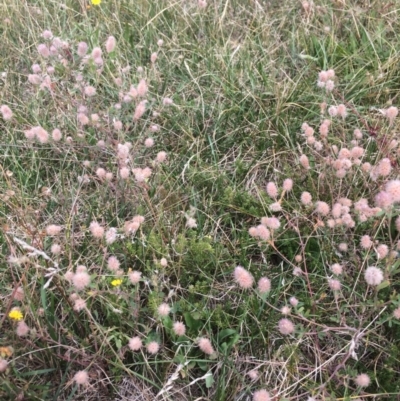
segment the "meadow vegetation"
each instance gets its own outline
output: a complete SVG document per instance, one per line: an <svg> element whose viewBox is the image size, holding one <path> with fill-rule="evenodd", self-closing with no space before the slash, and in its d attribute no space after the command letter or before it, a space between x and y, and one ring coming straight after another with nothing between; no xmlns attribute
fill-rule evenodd
<svg viewBox="0 0 400 401"><path fill-rule="evenodd" d="M400 180L399 95L400 1L361 0L159 0L62 0L3 1L0 5L0 248L0 400L95 400L134 401L167 400L261 401L397 400L400 394Z"/></svg>

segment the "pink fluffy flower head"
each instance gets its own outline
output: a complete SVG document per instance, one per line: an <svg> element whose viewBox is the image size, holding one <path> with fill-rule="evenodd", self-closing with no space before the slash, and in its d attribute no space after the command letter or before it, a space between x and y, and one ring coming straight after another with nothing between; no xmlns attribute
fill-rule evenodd
<svg viewBox="0 0 400 401"><path fill-rule="evenodd" d="M22 320L23 321L18 322L17 326L16 333L19 337L23 337L27 336L30 330L30 329L26 323Z"/></svg>
<svg viewBox="0 0 400 401"><path fill-rule="evenodd" d="M129 274L129 280L130 280L132 284L136 284L140 282L142 273L138 271L134 271Z"/></svg>
<svg viewBox="0 0 400 401"><path fill-rule="evenodd" d="M215 351L209 339L203 337L198 340L198 345L202 352L203 352L208 355L210 355L214 354Z"/></svg>
<svg viewBox="0 0 400 401"><path fill-rule="evenodd" d="M185 323L179 322L175 322L173 325L173 329L175 334L179 336L183 336L186 332L186 328L184 324Z"/></svg>
<svg viewBox="0 0 400 401"><path fill-rule="evenodd" d="M268 182L266 186L266 189L267 193L271 198L276 199L276 198L278 195L278 190L275 183L273 182Z"/></svg>
<svg viewBox="0 0 400 401"><path fill-rule="evenodd" d="M382 282L384 278L383 273L381 269L375 266L369 266L366 270L364 274L364 277L368 285L375 286L379 285Z"/></svg>
<svg viewBox="0 0 400 401"><path fill-rule="evenodd" d="M5 372L7 370L8 364L7 360L0 358L0 372Z"/></svg>
<svg viewBox="0 0 400 401"><path fill-rule="evenodd" d="M262 389L262 390L255 391L253 395L253 401L270 401L270 395L266 390Z"/></svg>
<svg viewBox="0 0 400 401"><path fill-rule="evenodd" d="M77 272L72 278L72 283L77 290L82 290L87 286L90 284L90 277L88 273L84 271L80 272Z"/></svg>
<svg viewBox="0 0 400 401"><path fill-rule="evenodd" d="M91 97L95 95L96 93L96 89L92 86L86 86L84 89L85 95Z"/></svg>
<svg viewBox="0 0 400 401"><path fill-rule="evenodd" d="M400 180L392 180L387 183L385 188L386 192L390 194L394 202L400 202Z"/></svg>
<svg viewBox="0 0 400 401"><path fill-rule="evenodd" d="M117 238L117 229L112 227L113 228L108 229L105 235L106 237L106 242L107 244L111 244L115 242Z"/></svg>
<svg viewBox="0 0 400 401"><path fill-rule="evenodd" d="M237 266L234 271L234 277L239 286L245 289L248 289L252 287L254 282L254 277L245 269L241 266Z"/></svg>
<svg viewBox="0 0 400 401"><path fill-rule="evenodd" d="M110 53L114 51L116 46L116 40L114 36L109 36L107 39L105 46L106 48L107 53Z"/></svg>
<svg viewBox="0 0 400 401"><path fill-rule="evenodd" d="M128 344L129 348L133 351L137 351L141 349L142 345L142 340L137 336L134 337L130 339Z"/></svg>
<svg viewBox="0 0 400 401"><path fill-rule="evenodd" d="M332 264L330 268L332 272L336 275L341 275L343 271L343 267L338 263Z"/></svg>
<svg viewBox="0 0 400 401"><path fill-rule="evenodd" d="M146 101L141 101L136 107L133 118L134 121L136 121L140 119L142 117L146 110Z"/></svg>
<svg viewBox="0 0 400 401"><path fill-rule="evenodd" d="M385 110L385 115L388 119L389 120L389 124L392 125L394 121L398 114L398 108L393 106L392 106Z"/></svg>
<svg viewBox="0 0 400 401"><path fill-rule="evenodd" d="M80 385L84 385L84 386L88 385L89 381L89 376L87 372L83 370L82 370L80 371L79 371L75 374L73 379L76 384Z"/></svg>
<svg viewBox="0 0 400 401"><path fill-rule="evenodd" d="M86 303L83 299L79 297L80 298L78 298L74 300L74 304L73 309L78 312L86 308Z"/></svg>
<svg viewBox="0 0 400 401"><path fill-rule="evenodd" d="M150 341L146 346L147 351L151 354L155 354L159 351L160 347L159 343L155 341Z"/></svg>
<svg viewBox="0 0 400 401"><path fill-rule="evenodd" d="M151 63L153 63L154 64L157 60L158 56L157 52L153 52L151 55L150 59Z"/></svg>
<svg viewBox="0 0 400 401"><path fill-rule="evenodd" d="M120 266L120 262L118 260L115 256L111 256L108 258L107 265L108 269L112 271L116 271L118 270Z"/></svg>
<svg viewBox="0 0 400 401"><path fill-rule="evenodd" d="M54 236L59 235L62 229L62 227L61 226L52 224L46 227L46 234L50 236Z"/></svg>
<svg viewBox="0 0 400 401"><path fill-rule="evenodd" d="M361 239L360 244L363 249L369 249L373 244L373 243L369 235L365 235L361 237Z"/></svg>
<svg viewBox="0 0 400 401"><path fill-rule="evenodd" d="M300 199L303 205L309 205L312 201L312 197L310 193L305 191L301 194L301 198Z"/></svg>
<svg viewBox="0 0 400 401"><path fill-rule="evenodd" d="M45 44L39 44L37 48L38 52L42 57L47 58L50 56L50 52L48 46Z"/></svg>
<svg viewBox="0 0 400 401"><path fill-rule="evenodd" d="M341 287L341 282L339 280L335 279L328 279L328 284L331 289L331 290L335 291L339 291Z"/></svg>
<svg viewBox="0 0 400 401"><path fill-rule="evenodd" d="M274 217L263 217L261 220L262 225L263 225L272 230L276 230L279 229L280 225L280 222L278 218Z"/></svg>
<svg viewBox="0 0 400 401"><path fill-rule="evenodd" d="M300 163L303 167L303 168L308 169L310 169L309 160L307 156L303 154L302 154L299 159Z"/></svg>
<svg viewBox="0 0 400 401"><path fill-rule="evenodd" d="M98 223L94 221L91 223L89 228L91 232L94 237L99 239L103 238L105 229Z"/></svg>
<svg viewBox="0 0 400 401"><path fill-rule="evenodd" d="M259 292L263 294L269 292L271 288L271 281L267 277L263 277L259 279L257 289L258 287Z"/></svg>
<svg viewBox="0 0 400 401"><path fill-rule="evenodd" d="M0 111L4 120L7 121L12 119L13 114L9 106L5 105L1 105L0 107Z"/></svg>
<svg viewBox="0 0 400 401"><path fill-rule="evenodd" d="M79 42L77 48L77 52L78 56L82 58L83 57L86 55L88 48L88 46L86 42Z"/></svg>
<svg viewBox="0 0 400 401"><path fill-rule="evenodd" d="M293 180L289 178L288 178L284 180L283 185L283 189L287 192L291 191L293 187Z"/></svg>
<svg viewBox="0 0 400 401"><path fill-rule="evenodd" d="M371 381L368 375L364 373L363 374L359 374L354 380L357 386L362 387L368 387Z"/></svg>
<svg viewBox="0 0 400 401"><path fill-rule="evenodd" d="M278 328L281 334L286 335L292 334L295 330L295 326L294 325L289 319L285 318L281 319L280 319L278 323Z"/></svg>
<svg viewBox="0 0 400 401"><path fill-rule="evenodd" d="M171 310L170 306L166 303L162 303L157 309L158 315L161 317L167 317L169 314Z"/></svg>
<svg viewBox="0 0 400 401"><path fill-rule="evenodd" d="M321 215L323 216L327 216L328 215L330 211L330 207L329 206L326 202L321 201L317 201L319 202L316 202L316 212Z"/></svg>
<svg viewBox="0 0 400 401"><path fill-rule="evenodd" d="M139 95L141 97L145 97L148 91L148 86L145 80L143 79L141 79L137 87L137 95Z"/></svg>

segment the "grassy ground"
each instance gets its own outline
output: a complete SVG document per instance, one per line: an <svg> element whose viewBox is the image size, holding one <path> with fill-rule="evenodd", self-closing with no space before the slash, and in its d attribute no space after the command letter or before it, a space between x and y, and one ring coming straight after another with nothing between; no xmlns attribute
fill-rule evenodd
<svg viewBox="0 0 400 401"><path fill-rule="evenodd" d="M308 400L400 399L398 226L399 202L393 197L388 208L378 203L376 195L399 177L398 123L385 118L385 109L399 104L400 1L302 1L210 0L204 9L196 0L134 1L104 0L97 6L85 1L7 0L0 4L0 104L11 107L12 119L0 118L1 253L0 268L0 400ZM265 241L249 234L264 216L277 218L280 224ZM339 149L364 148L358 166L355 156L347 168L335 168ZM102 47L102 63L79 57L77 47L81 41L88 43L88 56L96 46ZM333 92L317 87L318 73L332 68L335 72ZM93 236L93 221L105 229L116 228L115 242ZM342 203L339 217L319 211L317 202ZM37 53L39 44L54 45L54 36L64 41L48 58ZM375 286L364 276L368 266L377 266L384 276ZM126 98L132 84L136 87L143 78L149 87L146 95ZM330 117L324 107L345 104L347 118ZM39 86L28 81L34 63L40 65ZM142 99L147 99L145 114L135 120L134 112ZM305 121L316 130L308 142L301 128ZM390 159L391 172L378 174L379 167L382 159ZM247 289L248 275L233 274L239 264L255 279ZM264 293L257 283L264 276L270 280L272 288ZM327 137L320 136L322 121L332 118ZM266 192L267 181L277 183L279 196ZM110 35L116 38L116 48L106 52L105 42ZM132 351L129 341L139 336L144 346ZM304 205L300 197L305 190L312 195L312 204ZM135 216L144 216L144 222L127 231ZM286 178L293 179L293 190L281 191ZM366 198L372 210L356 207L358 200ZM301 154L308 155L309 170L299 163ZM183 322L187 331L181 336L173 325ZM31 134L26 132L39 125L48 133ZM372 237L373 246L360 246L365 235ZM86 371L89 379L80 385L78 371ZM59 224L62 232L52 235L47 227ZM84 282L90 275L90 284L79 286L76 267ZM140 282L132 283L131 272L141 272ZM63 133L60 141L51 138L56 127ZM113 270L109 257L114 255L121 265ZM341 264L344 273L334 274L332 264ZM165 317L158 307L165 303L171 308ZM88 85L97 89L93 97L84 92ZM213 350L201 345L201 339L210 339ZM147 344L155 342L160 346L154 355ZM296 326L285 332L283 319ZM353 138L354 129L362 130L362 139ZM51 30L53 39L41 37L44 30ZM151 168L146 180L139 169ZM146 137L154 139L154 146L145 146ZM282 210L274 212L271 206L278 201ZM107 180L100 169L113 174ZM20 312L23 320L11 318Z"/></svg>

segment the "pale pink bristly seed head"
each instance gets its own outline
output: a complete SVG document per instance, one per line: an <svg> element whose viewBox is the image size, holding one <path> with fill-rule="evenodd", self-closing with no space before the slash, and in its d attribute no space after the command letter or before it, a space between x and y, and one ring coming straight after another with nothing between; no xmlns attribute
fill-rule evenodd
<svg viewBox="0 0 400 401"><path fill-rule="evenodd" d="M125 167L124 167L120 169L119 172L121 179L126 180L129 176L130 172L129 168Z"/></svg>
<svg viewBox="0 0 400 401"><path fill-rule="evenodd" d="M18 287L14 294L14 300L18 301L22 301L24 298L24 291L22 287Z"/></svg>
<svg viewBox="0 0 400 401"><path fill-rule="evenodd" d="M8 362L4 359L1 359L0 357L0 372L4 372L6 371L8 366Z"/></svg>
<svg viewBox="0 0 400 401"><path fill-rule="evenodd" d="M165 97L164 99L163 97L162 103L163 101L163 105L168 106L168 105L172 105L173 104L173 100L171 98L167 97Z"/></svg>
<svg viewBox="0 0 400 401"><path fill-rule="evenodd" d="M104 235L104 228L100 226L100 224L96 222L92 221L89 228L92 234L95 238L101 239Z"/></svg>
<svg viewBox="0 0 400 401"><path fill-rule="evenodd" d="M113 271L117 271L120 267L120 263L117 258L118 257L112 256L110 256L107 261L107 266L109 270Z"/></svg>
<svg viewBox="0 0 400 401"><path fill-rule="evenodd" d="M281 319L280 319L278 323L278 328L281 334L286 335L292 334L295 330L295 326L294 325L289 319L285 318Z"/></svg>
<svg viewBox="0 0 400 401"><path fill-rule="evenodd" d="M339 280L335 279L329 279L328 282L329 287L334 291L339 291L341 288L341 282Z"/></svg>
<svg viewBox="0 0 400 401"><path fill-rule="evenodd" d="M143 79L141 79L137 87L137 94L141 97L145 97L148 91L148 87L146 81Z"/></svg>
<svg viewBox="0 0 400 401"><path fill-rule="evenodd" d="M19 321L21 322L18 322L16 330L16 334L20 337L24 337L29 334L30 329L27 324L23 321Z"/></svg>
<svg viewBox="0 0 400 401"><path fill-rule="evenodd" d="M288 178L284 180L283 185L283 189L287 192L291 191L293 187L293 180L289 178Z"/></svg>
<svg viewBox="0 0 400 401"><path fill-rule="evenodd" d="M83 57L86 55L88 48L88 46L86 42L80 42L78 43L77 52L78 56L82 58Z"/></svg>
<svg viewBox="0 0 400 401"><path fill-rule="evenodd" d="M308 169L310 168L309 161L308 157L307 156L303 154L304 155L301 155L299 159L300 163L303 167L303 168Z"/></svg>
<svg viewBox="0 0 400 401"><path fill-rule="evenodd" d="M103 179L105 178L106 174L106 170L103 168L99 168L96 170L96 174L98 178L102 180Z"/></svg>
<svg viewBox="0 0 400 401"><path fill-rule="evenodd" d="M379 285L383 280L384 278L383 273L381 269L375 266L370 266L365 270L364 277L368 285L375 286Z"/></svg>
<svg viewBox="0 0 400 401"><path fill-rule="evenodd" d="M398 114L398 108L393 106L392 106L385 110L385 115L389 120L390 125L392 125L394 121Z"/></svg>
<svg viewBox="0 0 400 401"><path fill-rule="evenodd" d="M373 244L373 243L369 235L365 235L361 237L361 239L360 244L363 249L369 249Z"/></svg>
<svg viewBox="0 0 400 401"><path fill-rule="evenodd" d="M211 355L215 352L213 347L209 339L205 338L200 338L198 341L198 345L202 352L203 352L208 355Z"/></svg>
<svg viewBox="0 0 400 401"><path fill-rule="evenodd" d="M179 336L183 336L186 332L186 328L184 324L181 322L175 322L173 325L173 329L175 334Z"/></svg>
<svg viewBox="0 0 400 401"><path fill-rule="evenodd" d="M114 36L109 36L107 39L105 46L106 48L107 53L110 53L114 51L116 46L116 40Z"/></svg>
<svg viewBox="0 0 400 401"><path fill-rule="evenodd" d="M92 86L86 86L84 89L85 94L90 97L94 96L96 93L96 89Z"/></svg>
<svg viewBox="0 0 400 401"><path fill-rule="evenodd" d="M90 284L90 277L88 273L84 272L77 272L72 278L72 283L77 290L80 291L82 290Z"/></svg>
<svg viewBox="0 0 400 401"><path fill-rule="evenodd" d="M151 354L155 354L159 351L160 347L159 343L155 341L151 341L153 342L149 342L146 346L147 351Z"/></svg>
<svg viewBox="0 0 400 401"><path fill-rule="evenodd" d="M253 401L270 401L271 399L269 394L266 390L262 389L262 390L255 391L253 395Z"/></svg>
<svg viewBox="0 0 400 401"><path fill-rule="evenodd" d="M237 266L234 271L234 278L238 285L244 289L248 289L252 287L254 282L254 277L245 269L241 266Z"/></svg>
<svg viewBox="0 0 400 401"><path fill-rule="evenodd" d="M76 384L80 385L84 385L84 386L88 385L89 381L89 376L87 372L83 370L81 371L79 371L75 374L73 379Z"/></svg>
<svg viewBox="0 0 400 401"><path fill-rule="evenodd" d="M275 183L273 182L268 182L266 186L266 189L267 193L271 198L276 199L276 198L278 195L278 190Z"/></svg>
<svg viewBox="0 0 400 401"><path fill-rule="evenodd" d="M94 60L100 58L101 58L102 54L102 51L100 47L95 47L94 49L93 47L92 54L91 52L92 57Z"/></svg>
<svg viewBox="0 0 400 401"><path fill-rule="evenodd" d="M47 45L45 44L39 44L37 48L38 52L42 57L47 58L50 56L50 51Z"/></svg>
<svg viewBox="0 0 400 401"><path fill-rule="evenodd" d="M362 387L368 387L370 383L370 379L368 375L364 373L363 374L359 374L354 380L357 386Z"/></svg>
<svg viewBox="0 0 400 401"><path fill-rule="evenodd" d="M385 188L387 193L389 193L391 196L394 202L400 202L400 180L392 180L387 183Z"/></svg>
<svg viewBox="0 0 400 401"><path fill-rule="evenodd" d="M86 302L81 298L76 298L78 299L74 300L74 304L73 309L78 312L85 309L86 307Z"/></svg>
<svg viewBox="0 0 400 401"><path fill-rule="evenodd" d="M141 349L142 345L142 340L137 336L134 337L130 339L128 344L129 348L133 351L137 351Z"/></svg>
<svg viewBox="0 0 400 401"><path fill-rule="evenodd" d="M35 74L29 74L28 77L28 81L33 85L40 85L42 81L41 77L39 75Z"/></svg>
<svg viewBox="0 0 400 401"><path fill-rule="evenodd" d="M343 271L343 267L340 264L336 263L332 265L331 266L330 268L332 272L336 275L341 275Z"/></svg>
<svg viewBox="0 0 400 401"><path fill-rule="evenodd" d="M62 229L62 227L61 226L52 224L53 225L48 225L46 228L46 234L50 236L54 236L59 235Z"/></svg>
<svg viewBox="0 0 400 401"><path fill-rule="evenodd" d="M166 161L167 156L166 152L162 151L161 151L159 152L158 153L156 159L158 163L162 163Z"/></svg>
<svg viewBox="0 0 400 401"><path fill-rule="evenodd" d="M389 249L387 245L383 244L379 244L381 245L378 245L376 251L377 249L378 259L382 259L386 257L389 253Z"/></svg>
<svg viewBox="0 0 400 401"><path fill-rule="evenodd" d="M129 274L129 280L130 280L132 284L136 284L140 282L142 273L138 271L134 271Z"/></svg>
<svg viewBox="0 0 400 401"><path fill-rule="evenodd" d="M251 380L257 380L259 378L259 374L257 370L253 369L254 370L250 370L247 374Z"/></svg>
<svg viewBox="0 0 400 401"><path fill-rule="evenodd" d="M150 60L152 64L153 62L153 64L157 61L158 55L156 52L153 52L151 55Z"/></svg>
<svg viewBox="0 0 400 401"><path fill-rule="evenodd" d="M154 146L154 139L149 137L150 138L146 138L145 143L144 141L145 147L150 148Z"/></svg>
<svg viewBox="0 0 400 401"><path fill-rule="evenodd" d="M271 287L271 281L267 277L263 277L259 279L257 287L260 293L266 293L270 291Z"/></svg>
<svg viewBox="0 0 400 401"><path fill-rule="evenodd" d="M330 211L330 207L329 206L326 202L321 201L317 201L319 202L316 202L316 209L315 209L317 213L323 216L327 216L328 215Z"/></svg>
<svg viewBox="0 0 400 401"><path fill-rule="evenodd" d="M58 129L54 129L52 132L52 137L55 142L59 142L61 140L62 136L61 131Z"/></svg>
<svg viewBox="0 0 400 401"><path fill-rule="evenodd" d="M140 119L142 117L146 110L146 101L142 101L136 106L133 118L134 121L136 121Z"/></svg>
<svg viewBox="0 0 400 401"><path fill-rule="evenodd" d="M115 242L117 237L117 232L116 228L111 228L108 230L107 231L105 235L106 237L106 242L107 244L111 244Z"/></svg>
<svg viewBox="0 0 400 401"><path fill-rule="evenodd" d="M170 306L166 303L162 303L157 309L158 314L160 317L164 317L168 316L171 310Z"/></svg>

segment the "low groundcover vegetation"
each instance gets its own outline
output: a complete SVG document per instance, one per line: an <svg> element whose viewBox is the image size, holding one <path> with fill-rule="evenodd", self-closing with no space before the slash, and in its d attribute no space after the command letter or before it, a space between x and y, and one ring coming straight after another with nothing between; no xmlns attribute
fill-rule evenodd
<svg viewBox="0 0 400 401"><path fill-rule="evenodd" d="M400 199L399 76L397 65L400 2L315 0L311 1L203 0L155 1L101 0L84 1L18 0L1 4L0 169L0 247L0 400L211 400L298 401L397 399L400 394Z"/></svg>

